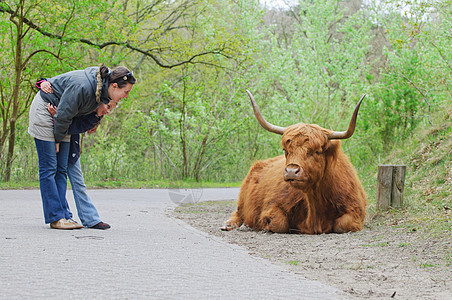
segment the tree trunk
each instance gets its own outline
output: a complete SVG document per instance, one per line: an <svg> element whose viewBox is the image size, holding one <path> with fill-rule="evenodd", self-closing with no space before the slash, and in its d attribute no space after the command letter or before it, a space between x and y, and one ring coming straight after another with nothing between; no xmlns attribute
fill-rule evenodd
<svg viewBox="0 0 452 300"><path fill-rule="evenodd" d="M13 105L10 123L10 130L8 150L6 163L5 176L4 180L7 182L10 181L11 175L11 171L12 163L14 159L14 153L16 133L16 128L17 120L19 109L19 91L23 67L22 58L22 39L24 38L23 31L23 12L21 9L17 22L13 22L17 28L16 40L15 69L15 83L12 97L12 101ZM23 8L24 4L22 0L21 4L21 8Z"/></svg>
<svg viewBox="0 0 452 300"><path fill-rule="evenodd" d="M4 180L7 182L10 181L11 177L11 173L12 163L14 159L15 138L15 134L16 130L15 125L16 127L16 122L11 120L10 125L11 131L9 137L9 141L7 157L6 163L5 174Z"/></svg>
<svg viewBox="0 0 452 300"><path fill-rule="evenodd" d="M208 131L203 139L202 145L201 146L201 150L199 155L197 158L195 165L193 169L193 176L194 176L196 181L199 182L200 180L200 174L201 166L205 153L207 146L207 141L210 135L211 124L209 124L209 126Z"/></svg>
<svg viewBox="0 0 452 300"><path fill-rule="evenodd" d="M186 128L185 124L186 118L185 120L186 108L186 94L185 77L183 80L183 95L181 111L181 117L179 121L180 125L180 138L182 150L183 159L182 174L182 179L186 179L188 176L188 168L189 170L187 153L186 136Z"/></svg>

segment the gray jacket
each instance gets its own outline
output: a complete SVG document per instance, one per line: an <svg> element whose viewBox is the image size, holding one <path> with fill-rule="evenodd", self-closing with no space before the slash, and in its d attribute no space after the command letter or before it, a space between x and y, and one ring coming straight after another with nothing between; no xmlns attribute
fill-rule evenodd
<svg viewBox="0 0 452 300"><path fill-rule="evenodd" d="M51 84L54 93L45 93L41 91L40 94L44 101L48 102L58 107L57 112L54 117L54 133L56 142L60 142L65 136L73 118L79 116L92 113L101 104L96 101L96 96L95 96L97 84L96 74L99 68L97 67L90 67L83 70L77 70L62 74L49 79L48 80ZM102 89L100 98L103 103L108 104L110 100L108 96L108 79L103 79Z"/></svg>

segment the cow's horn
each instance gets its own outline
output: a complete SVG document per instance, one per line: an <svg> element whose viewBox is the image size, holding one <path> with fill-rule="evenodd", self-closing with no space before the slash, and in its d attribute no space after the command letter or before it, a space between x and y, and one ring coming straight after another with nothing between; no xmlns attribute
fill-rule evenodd
<svg viewBox="0 0 452 300"><path fill-rule="evenodd" d="M349 127L347 131L339 132L334 132L327 136L329 140L336 139L345 139L350 138L353 134L354 133L357 119L358 112L361 104L366 95L365 93L361 98L356 107L352 116L352 118L350 122Z"/></svg>
<svg viewBox="0 0 452 300"><path fill-rule="evenodd" d="M250 98L253 109L256 117L260 125L265 129L270 132L275 133L282 135L284 132L286 128L273 125L267 122L262 116L258 108L253 96L250 91L246 90Z"/></svg>

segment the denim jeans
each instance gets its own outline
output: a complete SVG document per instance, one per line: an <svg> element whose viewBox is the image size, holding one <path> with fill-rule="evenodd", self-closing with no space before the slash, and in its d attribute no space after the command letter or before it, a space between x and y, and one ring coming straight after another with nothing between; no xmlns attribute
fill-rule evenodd
<svg viewBox="0 0 452 300"><path fill-rule="evenodd" d="M102 221L101 220L98 213L94 205L91 201L87 193L86 189L79 159L73 164L69 163L68 166L68 176L71 184L79 218L84 226L91 227Z"/></svg>
<svg viewBox="0 0 452 300"><path fill-rule="evenodd" d="M51 223L60 219L64 218L68 219L73 218L66 199L67 179L67 170L69 150L69 142L61 142L59 146L59 152L56 154L56 143L47 141L40 140L35 138L35 143L38 155L39 165L39 173L40 187L45 223Z"/></svg>

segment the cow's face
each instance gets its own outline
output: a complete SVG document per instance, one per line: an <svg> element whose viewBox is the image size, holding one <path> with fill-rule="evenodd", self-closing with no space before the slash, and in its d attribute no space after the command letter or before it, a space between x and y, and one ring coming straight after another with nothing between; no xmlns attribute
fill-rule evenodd
<svg viewBox="0 0 452 300"><path fill-rule="evenodd" d="M330 154L329 148L339 142L328 141L328 135L332 131L313 125L300 123L288 127L285 131L282 138L282 145L285 152L286 162L286 166L284 172L284 180L288 182L294 187L304 190L315 189L323 177Z"/></svg>

